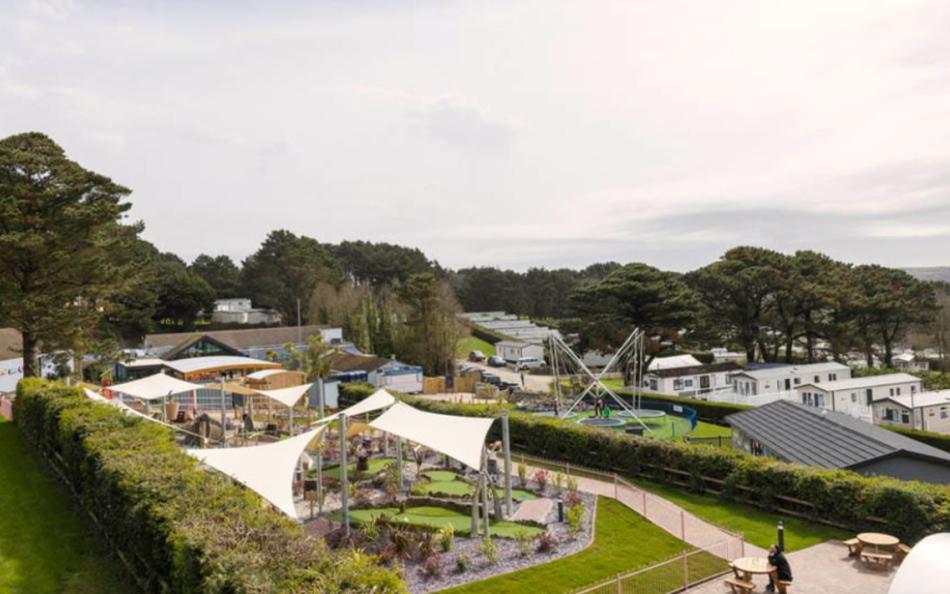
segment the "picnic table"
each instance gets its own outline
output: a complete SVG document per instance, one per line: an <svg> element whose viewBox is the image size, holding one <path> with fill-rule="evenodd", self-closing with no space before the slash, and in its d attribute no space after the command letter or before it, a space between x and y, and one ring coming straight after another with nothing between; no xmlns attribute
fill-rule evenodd
<svg viewBox="0 0 950 594"><path fill-rule="evenodd" d="M859 550L859 554L862 561L872 567L887 570L895 560L895 556L892 551L900 544L900 540L893 536L880 533L862 533L857 535L857 539L861 546ZM869 550L873 547L873 551Z"/></svg>
<svg viewBox="0 0 950 594"><path fill-rule="evenodd" d="M777 568L769 563L768 558L754 557L744 557L735 560L732 564L734 571L742 574L743 579L747 581L751 581L751 575L771 574L774 582L778 582L777 573Z"/></svg>
<svg viewBox="0 0 950 594"><path fill-rule="evenodd" d="M877 552L880 548L890 549L897 546L900 542L898 538L893 536L881 533L862 533L857 535L857 539L865 546L873 546Z"/></svg>

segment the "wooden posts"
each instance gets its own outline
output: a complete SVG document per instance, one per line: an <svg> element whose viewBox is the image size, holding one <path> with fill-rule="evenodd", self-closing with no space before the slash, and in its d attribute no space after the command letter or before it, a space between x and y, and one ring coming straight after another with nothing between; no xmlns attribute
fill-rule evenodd
<svg viewBox="0 0 950 594"><path fill-rule="evenodd" d="M506 517L510 517L512 513L512 477L510 444L509 421L508 412L502 414L502 432L503 444L504 466L504 482L505 504L505 513Z"/></svg>
<svg viewBox="0 0 950 594"><path fill-rule="evenodd" d="M402 437L397 435L396 446L397 480L398 487L400 494L402 491L404 486L403 479L403 446Z"/></svg>

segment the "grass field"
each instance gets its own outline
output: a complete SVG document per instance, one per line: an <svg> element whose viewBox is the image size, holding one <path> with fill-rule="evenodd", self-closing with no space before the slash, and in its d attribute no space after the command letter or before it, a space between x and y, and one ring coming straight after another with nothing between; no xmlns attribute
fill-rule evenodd
<svg viewBox="0 0 950 594"><path fill-rule="evenodd" d="M456 358L467 359L469 353L474 350L481 351L487 357L495 355L495 348L492 344L473 336L460 338L456 344Z"/></svg>
<svg viewBox="0 0 950 594"><path fill-rule="evenodd" d="M453 594L501 594L513 592L542 592L549 594L569 592L616 575L660 562L691 547L649 522L616 500L599 497L594 542L582 551L564 558L522 570L442 591ZM660 594L675 590L682 585L681 563L674 563L667 567L644 575L631 590L641 594ZM690 558L690 574L694 577L716 574L727 569L726 562L703 552Z"/></svg>
<svg viewBox="0 0 950 594"><path fill-rule="evenodd" d="M770 513L748 505L723 500L715 496L697 494L642 480L636 480L635 484L669 500L704 520L731 531L743 533L747 542L766 548L776 541L776 527L779 520L784 523L786 551L792 552L832 539L846 539L854 536L839 529L789 516L778 513Z"/></svg>
<svg viewBox="0 0 950 594"><path fill-rule="evenodd" d="M103 544L89 528L90 521L75 510L61 485L41 471L39 465L20 440L15 425L0 418L0 592L31 594L59 593L70 594L119 593L132 592L132 588L123 583L118 573L118 562L109 556Z"/></svg>
<svg viewBox="0 0 950 594"><path fill-rule="evenodd" d="M352 523L357 524L368 522L373 520L379 516L385 514L394 522L404 522L414 525L431 527L437 529L450 523L457 535L466 535L470 533L471 523L471 516L467 513L457 512L443 507L427 506L407 507L405 514L400 514L398 508L392 507L354 510L350 511ZM493 536L512 538L521 530L525 530L533 536L541 532L541 528L505 521L490 523L490 530ZM335 513L332 518L339 521L340 515Z"/></svg>
<svg viewBox="0 0 950 594"><path fill-rule="evenodd" d="M432 470L422 473L431 480L427 483L423 482L417 483L425 486L425 493L432 495L442 494L460 497L471 495L474 491L474 486L466 481L461 480L455 472L442 470ZM533 493L520 489L512 489L512 498L516 501L521 501L537 498ZM503 497L504 490L500 488L496 492Z"/></svg>

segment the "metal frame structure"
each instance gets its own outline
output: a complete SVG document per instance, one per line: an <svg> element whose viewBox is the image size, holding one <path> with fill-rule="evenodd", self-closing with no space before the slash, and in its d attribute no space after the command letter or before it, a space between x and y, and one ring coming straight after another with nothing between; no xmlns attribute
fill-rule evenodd
<svg viewBox="0 0 950 594"><path fill-rule="evenodd" d="M592 393L601 398L608 394L629 417L634 419L648 432L653 432L639 417L638 412L641 407L641 390L644 362L644 332L636 327L600 372L595 375L575 352L559 336L552 334L548 339L549 350L554 373L555 415L561 418L567 418L585 397ZM633 359L636 366L634 376L635 386L633 408L601 381L617 363ZM565 365L572 364L580 371L580 375L587 375L589 383L563 415L560 411L561 392L560 385L560 370L562 363L562 357L566 359Z"/></svg>

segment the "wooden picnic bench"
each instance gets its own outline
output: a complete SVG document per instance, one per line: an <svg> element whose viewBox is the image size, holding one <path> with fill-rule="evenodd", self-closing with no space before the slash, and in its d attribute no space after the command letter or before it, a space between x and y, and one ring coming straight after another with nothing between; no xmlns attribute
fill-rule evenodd
<svg viewBox="0 0 950 594"><path fill-rule="evenodd" d="M755 587L753 582L735 576L733 577L728 577L725 581L730 587L733 594L751 594Z"/></svg>
<svg viewBox="0 0 950 594"><path fill-rule="evenodd" d="M902 563L904 559L911 552L911 547L903 543L897 545L895 553L895 562L898 564Z"/></svg>
<svg viewBox="0 0 950 594"><path fill-rule="evenodd" d="M853 557L855 556L859 556L863 548L863 544L860 540L856 538L852 538L843 542L848 547L849 551L849 556Z"/></svg>
<svg viewBox="0 0 950 594"><path fill-rule="evenodd" d="M894 559L894 555L890 553L884 553L864 551L860 554L861 560L865 562L868 566L885 570L889 569Z"/></svg>

